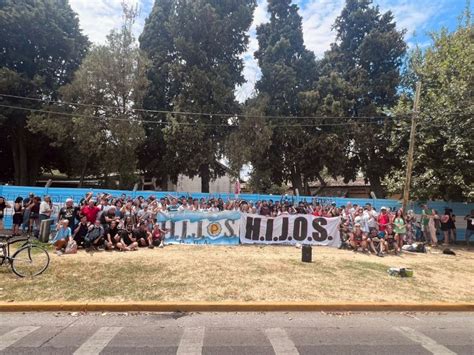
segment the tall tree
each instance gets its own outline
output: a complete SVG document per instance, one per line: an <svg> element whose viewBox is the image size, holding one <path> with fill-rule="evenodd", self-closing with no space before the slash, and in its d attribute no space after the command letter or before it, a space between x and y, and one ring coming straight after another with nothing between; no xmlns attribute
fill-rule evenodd
<svg viewBox="0 0 474 355"><path fill-rule="evenodd" d="M139 49L132 33L132 26L137 15L136 8L130 7L123 3L123 24L119 30L112 30L108 36L104 45L94 46L84 60L74 77L73 81L60 89L61 99L66 103L53 106L54 111L63 110L72 117L54 114L44 115L35 115L29 123L30 129L44 133L53 139L54 144L59 145L68 152L71 157L79 155L71 167L81 174L81 183L86 173L99 172L107 180L110 173L119 173L121 188L130 188L136 180L137 148L144 138L144 134L140 114L135 111L133 107L141 107L144 94L148 84L146 77L147 59Z"/></svg>
<svg viewBox="0 0 474 355"><path fill-rule="evenodd" d="M451 33L444 29L437 33L432 34L432 44L422 52L418 50L411 53L409 64L405 75L406 93L397 107L401 111L409 112L412 106L412 95L416 81L422 81L421 107L417 130L413 176L412 197L419 199L439 199L459 201L474 201L474 140L472 136L474 107L473 98L474 67L472 56L474 49L474 27L471 20L470 8L468 6L457 29ZM391 179L390 184L393 190L397 192L402 191L402 185ZM394 172L393 177L402 177L398 180L403 182L404 169ZM400 140L404 138L400 133L396 138Z"/></svg>
<svg viewBox="0 0 474 355"><path fill-rule="evenodd" d="M174 49L174 43L169 27L169 22L176 5L176 0L156 0L150 14L146 20L143 32L139 37L140 47L147 55L151 63L147 71L147 77L150 83L144 97L143 106L146 110L163 111L173 110L172 100L176 93L178 84L172 80L170 66L176 58L176 53ZM165 159L167 147L163 132L164 125L168 122L166 114L149 112L146 116L147 121L154 121L144 125L146 133L145 141L139 149L139 166L146 174L160 178L160 182L163 187L167 186L170 163Z"/></svg>
<svg viewBox="0 0 474 355"><path fill-rule="evenodd" d="M350 129L352 142L351 147L350 169L354 170L361 169L371 184L372 188L378 197L383 197L385 193L381 183L383 178L390 169L401 164L400 157L393 151L389 151L391 131L393 124L385 113L396 104L398 98L397 89L400 83L400 70L406 50L406 45L403 38L404 32L397 30L391 11L381 14L378 6L372 6L372 0L346 0L345 6L334 25L337 34L336 41L325 55L326 66L324 70L341 78L344 82L343 91L338 94L341 107L345 115L353 118L361 125L352 125ZM362 117L384 117L388 118L382 124L368 124Z"/></svg>
<svg viewBox="0 0 474 355"><path fill-rule="evenodd" d="M85 55L89 44L86 36L81 33L77 16L72 10L67 0L58 1L52 0L1 0L0 5L0 82L0 92L21 96L26 96L45 100L57 98L59 88L70 81L74 72ZM41 168L47 164L48 142L45 137L31 134L26 127L28 119L28 111L8 108L0 108L0 120L2 139L10 143L13 160L15 183L23 185L34 184ZM41 107L41 102L34 102L16 99L4 99L0 102L5 105L36 109Z"/></svg>
<svg viewBox="0 0 474 355"><path fill-rule="evenodd" d="M175 114L167 116L168 125L164 130L164 137L168 148L164 155L168 173L175 179L179 173L201 177L203 192L208 192L210 179L224 173L218 161L222 158L223 144L228 133L228 117L219 114L238 111L234 93L236 85L242 84L244 80L242 75L243 65L241 54L245 51L248 41L247 31L251 24L253 11L256 5L255 0L226 1L218 0L168 1L157 0L153 11L147 21L144 32L141 37L141 45L154 63L149 75L157 80L149 94L149 100L155 100L161 108L181 112L213 113L215 115L185 115Z"/></svg>
<svg viewBox="0 0 474 355"><path fill-rule="evenodd" d="M258 146L254 146L248 157L254 169L254 177L269 178L273 184L279 185L288 180L292 182L293 188L303 193L303 188L308 193L308 182L316 177L322 169L322 165L317 163L318 157L315 153L322 142L317 126L311 126L315 120L302 120L295 117L314 114L315 109L310 92L313 88L317 77L317 69L314 54L305 47L303 38L302 19L298 12L298 5L291 4L291 0L268 0L268 9L270 16L270 21L257 27L257 37L260 48L254 53L262 72L262 76L256 85L258 94L256 99L248 103L260 109L262 115L275 117L267 119L264 123L271 129L271 140L259 140ZM243 124L244 130L247 125ZM261 145L267 148L262 149Z"/></svg>

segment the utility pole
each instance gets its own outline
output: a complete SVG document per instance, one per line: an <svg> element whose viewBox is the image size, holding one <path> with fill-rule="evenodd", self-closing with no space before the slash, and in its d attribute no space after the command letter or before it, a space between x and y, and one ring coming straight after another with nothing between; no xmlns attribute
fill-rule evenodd
<svg viewBox="0 0 474 355"><path fill-rule="evenodd" d="M414 155L415 140L416 128L419 111L419 103L421 91L421 83L419 80L416 84L416 90L413 111L412 116L412 120L410 136L409 147L407 163L406 177L405 186L403 192L403 202L402 207L405 214L406 210L409 200L409 195L411 183L413 165Z"/></svg>

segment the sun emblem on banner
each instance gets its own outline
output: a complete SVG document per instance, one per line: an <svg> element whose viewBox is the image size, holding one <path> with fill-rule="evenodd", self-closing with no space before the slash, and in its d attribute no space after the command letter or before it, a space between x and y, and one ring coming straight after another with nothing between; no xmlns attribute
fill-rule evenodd
<svg viewBox="0 0 474 355"><path fill-rule="evenodd" d="M219 235L221 233L222 229L222 228L219 222L215 222L208 225L207 230L209 235L214 237Z"/></svg>

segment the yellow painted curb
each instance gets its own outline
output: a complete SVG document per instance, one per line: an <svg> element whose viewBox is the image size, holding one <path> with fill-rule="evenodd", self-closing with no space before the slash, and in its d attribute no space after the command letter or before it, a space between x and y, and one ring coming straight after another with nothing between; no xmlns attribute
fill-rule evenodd
<svg viewBox="0 0 474 355"><path fill-rule="evenodd" d="M270 302L266 303L260 302L140 302L105 303L97 302L0 302L0 312L59 312L63 311L72 312L251 312L314 311L339 312L344 311L383 311L387 312L394 311L451 312L474 312L474 303L455 303L409 304L381 303L325 303L303 302Z"/></svg>

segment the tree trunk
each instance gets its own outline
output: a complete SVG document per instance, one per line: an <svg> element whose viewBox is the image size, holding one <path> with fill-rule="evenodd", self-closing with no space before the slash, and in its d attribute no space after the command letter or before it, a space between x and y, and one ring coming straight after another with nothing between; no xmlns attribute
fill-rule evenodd
<svg viewBox="0 0 474 355"><path fill-rule="evenodd" d="M319 182L320 182L320 186L318 188L314 193L313 196L318 196L318 195L327 185L327 184L320 174L318 173L316 176Z"/></svg>
<svg viewBox="0 0 474 355"><path fill-rule="evenodd" d="M381 184L380 178L381 177L376 174L372 173L374 174L368 174L368 176L367 176L369 180L371 185L371 189L375 194L377 198L383 198L385 197L385 193L384 189Z"/></svg>
<svg viewBox="0 0 474 355"><path fill-rule="evenodd" d="M304 194L305 196L309 196L311 195L311 191L310 190L308 178L306 176L303 178L304 184Z"/></svg>
<svg viewBox="0 0 474 355"><path fill-rule="evenodd" d="M200 167L201 187L201 192L204 193L209 193L210 191L210 169L208 164L204 164Z"/></svg>
<svg viewBox="0 0 474 355"><path fill-rule="evenodd" d="M80 179L78 188L82 188L83 187L85 175L87 167L88 162L88 158L87 157L84 161L81 171Z"/></svg>
<svg viewBox="0 0 474 355"><path fill-rule="evenodd" d="M28 171L28 160L26 142L25 135L25 131L24 127L16 127L14 138L12 142L12 152L13 152L15 183L18 186L27 186L29 182Z"/></svg>
<svg viewBox="0 0 474 355"><path fill-rule="evenodd" d="M294 168L291 177L293 190L295 195L296 195L297 188L300 195L303 193L303 184L301 176L297 168Z"/></svg>

